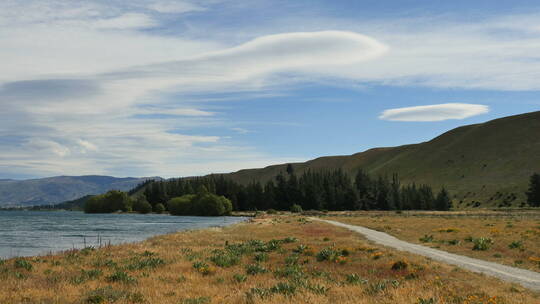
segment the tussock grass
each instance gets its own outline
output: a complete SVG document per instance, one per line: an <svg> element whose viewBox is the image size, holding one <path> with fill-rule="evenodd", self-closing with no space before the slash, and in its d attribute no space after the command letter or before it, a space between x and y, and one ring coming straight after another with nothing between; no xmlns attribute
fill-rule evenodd
<svg viewBox="0 0 540 304"><path fill-rule="evenodd" d="M329 219L362 226L387 233L406 241L433 247L450 252L540 272L540 211L527 211L526 215L522 213L506 213L485 211L465 212L443 212L407 211L402 213L375 211L371 212L356 212L342 213L337 216L330 216Z"/></svg>
<svg viewBox="0 0 540 304"><path fill-rule="evenodd" d="M155 237L143 242L113 246L92 250L67 252L62 254L22 259L32 265L31 270L15 266L17 259L6 260L0 268L0 303L161 303L168 304L191 303L273 303L437 303L534 303L540 301L539 295L503 282L432 261L425 258L371 245L358 235L341 228L318 222L311 222L288 216L272 216L224 228L182 232Z"/></svg>

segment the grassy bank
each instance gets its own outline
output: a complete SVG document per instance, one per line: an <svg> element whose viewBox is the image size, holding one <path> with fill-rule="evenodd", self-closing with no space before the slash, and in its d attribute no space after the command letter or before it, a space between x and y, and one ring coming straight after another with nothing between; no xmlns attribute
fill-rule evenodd
<svg viewBox="0 0 540 304"><path fill-rule="evenodd" d="M252 303L539 303L540 296L515 285L504 283L499 280L468 272L421 257L376 246L367 242L358 235L341 228L318 222L311 222L304 217L284 216L255 218L248 223L242 223L227 227L183 232L155 237L142 242L95 249L75 250L56 255L3 261L0 267L0 303Z"/></svg>
<svg viewBox="0 0 540 304"><path fill-rule="evenodd" d="M407 241L441 249L446 251L540 272L540 210L516 210L505 212L498 211L454 212L346 212L330 214L329 218L346 223L358 225L385 232Z"/></svg>

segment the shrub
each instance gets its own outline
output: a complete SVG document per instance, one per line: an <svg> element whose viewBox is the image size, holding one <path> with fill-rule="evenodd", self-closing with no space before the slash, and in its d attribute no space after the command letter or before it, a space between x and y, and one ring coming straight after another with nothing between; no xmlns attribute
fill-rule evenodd
<svg viewBox="0 0 540 304"><path fill-rule="evenodd" d="M255 261L260 262L264 262L268 261L269 257L267 253L261 252L259 253L257 253L254 257Z"/></svg>
<svg viewBox="0 0 540 304"><path fill-rule="evenodd" d="M198 262L194 262L192 266L200 273L203 275L210 275L215 273L215 269L211 267L207 264L203 262L197 261Z"/></svg>
<svg viewBox="0 0 540 304"><path fill-rule="evenodd" d="M111 190L104 194L100 195L93 196L86 201L84 207L85 213L110 213L118 211L131 211L133 203L129 196L124 192L116 190Z"/></svg>
<svg viewBox="0 0 540 304"><path fill-rule="evenodd" d="M211 301L210 297L200 297L196 298L189 298L182 300L181 304L207 304L211 303Z"/></svg>
<svg viewBox="0 0 540 304"><path fill-rule="evenodd" d="M280 278L285 277L294 278L299 279L305 276L300 266L295 264L291 264L281 268L277 269L274 273L275 276Z"/></svg>
<svg viewBox="0 0 540 304"><path fill-rule="evenodd" d="M33 265L28 261L24 259L16 259L14 263L16 269L17 268L22 268L28 271L31 271L33 267Z"/></svg>
<svg viewBox="0 0 540 304"><path fill-rule="evenodd" d="M267 272L267 270L259 264L251 264L246 266L246 273L249 275L254 275Z"/></svg>
<svg viewBox="0 0 540 304"><path fill-rule="evenodd" d="M144 196L141 196L137 198L133 204L133 211L135 211L144 214L150 213L152 211L152 207L150 203L148 202Z"/></svg>
<svg viewBox="0 0 540 304"><path fill-rule="evenodd" d="M270 292L274 293L278 293L289 296L295 294L296 290L297 287L294 285L290 283L284 282L280 282L270 288Z"/></svg>
<svg viewBox="0 0 540 304"><path fill-rule="evenodd" d="M287 237L281 240L284 243L292 243L297 241L298 240L294 237Z"/></svg>
<svg viewBox="0 0 540 304"><path fill-rule="evenodd" d="M102 275L102 271L100 270L94 269L92 270L87 270L89 271L82 270L80 275L72 279L72 283L76 284L80 284L88 280L92 280L97 278Z"/></svg>
<svg viewBox="0 0 540 304"><path fill-rule="evenodd" d="M234 273L233 278L236 282L241 283L247 281L247 276L242 274L235 274Z"/></svg>
<svg viewBox="0 0 540 304"><path fill-rule="evenodd" d="M349 254L347 250L336 250L332 248L325 248L323 249L317 253L316 257L317 261L321 262L322 261L329 261L338 263L342 264L346 263L346 259L345 256Z"/></svg>
<svg viewBox="0 0 540 304"><path fill-rule="evenodd" d="M479 238L473 240L474 247L473 245L473 250L477 250L482 251L488 250L493 242L492 241L490 238L481 237Z"/></svg>
<svg viewBox="0 0 540 304"><path fill-rule="evenodd" d="M419 242L420 241L424 243L432 242L434 239L433 235L424 235L424 237L419 238Z"/></svg>
<svg viewBox="0 0 540 304"><path fill-rule="evenodd" d="M192 201L196 195L190 194L186 195L184 195L180 197L177 197L173 198L167 202L169 212L173 215L193 215L194 213Z"/></svg>
<svg viewBox="0 0 540 304"><path fill-rule="evenodd" d="M159 213L163 213L165 210L165 206L163 204L159 203L155 205L153 209L154 209L154 212Z"/></svg>
<svg viewBox="0 0 540 304"><path fill-rule="evenodd" d="M90 291L86 293L84 300L85 303L94 304L99 304L108 302L111 303L115 302L122 298L126 296L125 292L113 289L111 286L107 286L107 287L95 289Z"/></svg>
<svg viewBox="0 0 540 304"><path fill-rule="evenodd" d="M302 245L298 245L294 250L293 248L293 252L301 254L301 253L305 253L309 248L308 246L301 244Z"/></svg>
<svg viewBox="0 0 540 304"><path fill-rule="evenodd" d="M350 274L346 275L346 282L353 285L364 284L368 281L362 278L357 274Z"/></svg>
<svg viewBox="0 0 540 304"><path fill-rule="evenodd" d="M523 245L521 241L514 241L512 242L507 246L511 249L518 249L523 247Z"/></svg>
<svg viewBox="0 0 540 304"><path fill-rule="evenodd" d="M106 280L109 282L120 282L128 284L131 283L135 283L136 281L137 280L125 272L121 271L118 271L113 274L107 277Z"/></svg>
<svg viewBox="0 0 540 304"><path fill-rule="evenodd" d="M216 266L223 267L230 267L238 264L240 260L240 257L236 254L229 252L225 252L221 250L220 250L213 253L215 254L210 257L210 259Z"/></svg>
<svg viewBox="0 0 540 304"><path fill-rule="evenodd" d="M209 216L216 216L229 215L232 211L232 203L225 197L207 193L202 193L195 195L186 195L172 199L167 203L169 211L173 215L186 215Z"/></svg>
<svg viewBox="0 0 540 304"><path fill-rule="evenodd" d="M447 241L448 244L451 245L459 245L460 241L456 239L451 240Z"/></svg>
<svg viewBox="0 0 540 304"><path fill-rule="evenodd" d="M265 212L268 214L277 214L277 211L274 209L269 209Z"/></svg>
<svg viewBox="0 0 540 304"><path fill-rule="evenodd" d="M391 269L394 270L403 270L407 269L408 265L408 263L400 260L401 261L397 261L392 265Z"/></svg>
<svg viewBox="0 0 540 304"><path fill-rule="evenodd" d="M126 267L130 270L140 270L146 268L155 268L157 267L165 264L165 261L160 258L154 257L148 257L150 258L140 259L135 259Z"/></svg>
<svg viewBox="0 0 540 304"><path fill-rule="evenodd" d="M293 213L301 213L303 210L301 206L297 204L293 204L290 208L290 211Z"/></svg>

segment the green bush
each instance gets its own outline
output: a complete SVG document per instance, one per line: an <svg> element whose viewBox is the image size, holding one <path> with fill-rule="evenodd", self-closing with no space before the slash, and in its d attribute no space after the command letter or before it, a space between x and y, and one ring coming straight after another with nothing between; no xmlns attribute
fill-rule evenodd
<svg viewBox="0 0 540 304"><path fill-rule="evenodd" d="M107 277L106 280L109 282L120 282L128 284L131 283L135 283L136 281L137 280L125 272L121 271L118 271L113 274Z"/></svg>
<svg viewBox="0 0 540 304"><path fill-rule="evenodd" d="M226 252L221 250L217 250L210 258L210 259L216 266L223 267L230 267L238 264L240 260L240 256L231 252Z"/></svg>
<svg viewBox="0 0 540 304"><path fill-rule="evenodd" d="M269 209L265 212L268 214L277 214L277 211L274 209Z"/></svg>
<svg viewBox="0 0 540 304"><path fill-rule="evenodd" d="M256 262L264 262L268 261L269 257L267 253L263 252L262 252L255 254L254 258Z"/></svg>
<svg viewBox="0 0 540 304"><path fill-rule="evenodd" d="M148 202L144 196L141 196L137 198L133 204L133 211L135 211L144 214L150 213L152 211L152 207L150 203Z"/></svg>
<svg viewBox="0 0 540 304"><path fill-rule="evenodd" d="M85 213L110 213L120 211L126 212L132 210L133 205L132 201L126 193L121 191L115 190L111 190L106 193L101 195L97 195L90 198L85 202L84 209Z"/></svg>
<svg viewBox="0 0 540 304"><path fill-rule="evenodd" d="M180 197L176 197L169 200L167 204L169 212L173 215L193 215L194 213L193 203L192 202L196 195L190 194L187 195L184 195Z"/></svg>
<svg viewBox="0 0 540 304"><path fill-rule="evenodd" d="M511 242L508 246L510 249L518 249L523 247L523 243L520 241L515 241Z"/></svg>
<svg viewBox="0 0 540 304"><path fill-rule="evenodd" d="M246 273L249 275L254 275L267 272L267 269L258 264L251 264L246 266Z"/></svg>
<svg viewBox="0 0 540 304"><path fill-rule="evenodd" d="M290 211L293 213L301 213L303 210L301 206L297 204L293 204L290 208Z"/></svg>
<svg viewBox="0 0 540 304"><path fill-rule="evenodd" d="M165 210L165 206L163 204L159 203L154 206L154 212L159 213L163 213Z"/></svg>
<svg viewBox="0 0 540 304"><path fill-rule="evenodd" d="M31 263L29 261L22 259L18 259L14 261L15 267L16 268L22 268L28 271L31 271L33 267Z"/></svg>
<svg viewBox="0 0 540 304"><path fill-rule="evenodd" d="M473 250L477 250L482 251L488 250L493 242L490 238L480 237L481 238L474 239L473 241L474 247L473 245Z"/></svg>
<svg viewBox="0 0 540 304"><path fill-rule="evenodd" d="M112 303L117 301L122 298L126 297L127 293L123 291L113 289L111 286L107 286L107 287L95 289L88 292L85 297L84 300L85 303L94 304L108 303Z"/></svg>
<svg viewBox="0 0 540 304"><path fill-rule="evenodd" d="M184 196L171 199L168 203L169 210L172 215L186 215L209 216L219 216L232 214L232 203L225 197L207 193L202 193L195 195L184 195Z"/></svg>
<svg viewBox="0 0 540 304"><path fill-rule="evenodd" d="M363 284L367 283L367 280L364 279L357 274L349 274L347 275L346 276L346 283L354 285Z"/></svg>
<svg viewBox="0 0 540 304"><path fill-rule="evenodd" d="M247 276L242 274L235 274L234 273L233 278L236 282L241 283L247 281Z"/></svg>

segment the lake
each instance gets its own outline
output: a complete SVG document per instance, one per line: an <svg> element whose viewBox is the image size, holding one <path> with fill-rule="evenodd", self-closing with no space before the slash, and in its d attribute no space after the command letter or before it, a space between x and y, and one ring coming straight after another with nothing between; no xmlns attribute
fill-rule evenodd
<svg viewBox="0 0 540 304"><path fill-rule="evenodd" d="M108 243L115 244L140 241L152 236L174 232L182 230L195 229L230 225L247 219L243 217L209 217L175 216L155 214L86 214L82 212L54 211L49 212L37 211L0 211L0 258L6 258L20 256L29 256L45 254L75 248L81 248L85 246L95 246Z"/></svg>

